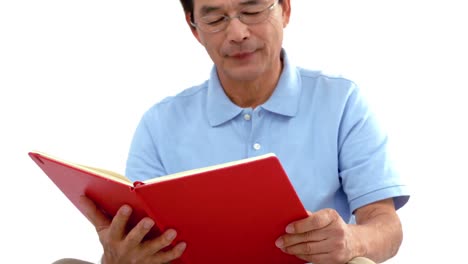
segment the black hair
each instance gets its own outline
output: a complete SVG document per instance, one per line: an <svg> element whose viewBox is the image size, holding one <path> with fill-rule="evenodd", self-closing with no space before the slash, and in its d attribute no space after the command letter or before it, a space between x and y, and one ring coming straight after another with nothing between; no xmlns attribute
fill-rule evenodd
<svg viewBox="0 0 468 264"><path fill-rule="evenodd" d="M188 12L191 16L191 19L193 23L193 11L194 7L193 4L193 0L180 0L181 3L185 13L187 14ZM282 2L282 0L279 0L278 3L281 4Z"/></svg>

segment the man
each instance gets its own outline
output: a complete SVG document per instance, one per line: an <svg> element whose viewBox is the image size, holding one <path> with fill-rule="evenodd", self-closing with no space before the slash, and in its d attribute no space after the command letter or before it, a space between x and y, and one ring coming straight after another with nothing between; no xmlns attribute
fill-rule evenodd
<svg viewBox="0 0 468 264"><path fill-rule="evenodd" d="M283 30L288 24L291 10L290 0L181 0L187 23L196 39L205 47L215 66L208 81L162 101L147 111L136 130L128 158L126 175L133 180L142 180L152 177L273 152L279 157L309 214L307 218L289 224L281 237L272 242L286 253L316 264L383 262L395 255L402 241L402 229L396 210L405 204L409 198L407 190L393 170L387 154L387 138L378 126L355 84L343 78L336 78L294 67L282 48ZM141 242L144 236L154 223L152 219L145 218L127 234L124 228L132 209L124 204L112 220L107 219L90 200L83 196L82 203L88 208L87 216L96 228L104 250L102 262L106 264L119 263L166 263L180 257L187 245L182 241L169 251L162 251L177 235L177 230L167 230L159 237L149 241Z"/></svg>

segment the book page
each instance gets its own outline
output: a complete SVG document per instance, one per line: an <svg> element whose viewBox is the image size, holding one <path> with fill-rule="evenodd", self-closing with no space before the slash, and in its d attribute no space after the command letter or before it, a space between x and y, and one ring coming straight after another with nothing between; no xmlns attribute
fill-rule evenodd
<svg viewBox="0 0 468 264"><path fill-rule="evenodd" d="M236 165L250 162L266 158L273 156L277 156L273 153L268 153L260 156L243 159L201 168L190 170L180 172L172 174L154 178L143 181L144 184L148 184L153 183L194 175L199 173L218 169ZM133 183L127 178L123 175L109 170L79 164L66 161L42 152L32 151L35 153L41 154L40 155L67 165L98 175L104 178L110 179L128 185L133 186Z"/></svg>
<svg viewBox="0 0 468 264"><path fill-rule="evenodd" d="M95 174L108 179L132 186L133 186L132 182L129 179L122 175L118 173L109 170L83 165L78 164L67 161L64 160L45 153L37 151L33 151L31 152L36 153L42 156L56 161L60 163L65 164L72 167Z"/></svg>
<svg viewBox="0 0 468 264"><path fill-rule="evenodd" d="M92 167L78 164L73 164L76 166L83 169L84 170L90 171L94 173L107 178L111 178L114 180L131 185L132 183L129 179L122 175L118 173L112 171L99 168Z"/></svg>
<svg viewBox="0 0 468 264"><path fill-rule="evenodd" d="M201 168L190 170L180 172L159 177L154 178L144 181L143 182L143 183L148 184L153 183L160 182L173 179L178 178L189 176L203 172L215 170L222 168L250 162L270 157L275 156L277 156L273 153L269 153L255 157L248 158L216 165Z"/></svg>

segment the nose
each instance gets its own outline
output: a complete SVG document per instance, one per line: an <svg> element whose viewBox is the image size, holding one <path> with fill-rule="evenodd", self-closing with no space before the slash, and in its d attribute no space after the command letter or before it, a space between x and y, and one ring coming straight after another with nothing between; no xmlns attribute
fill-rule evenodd
<svg viewBox="0 0 468 264"><path fill-rule="evenodd" d="M228 25L225 31L227 35L227 37L230 42L234 42L236 43L241 42L249 38L250 35L249 26L240 21L238 17L235 17L230 20Z"/></svg>

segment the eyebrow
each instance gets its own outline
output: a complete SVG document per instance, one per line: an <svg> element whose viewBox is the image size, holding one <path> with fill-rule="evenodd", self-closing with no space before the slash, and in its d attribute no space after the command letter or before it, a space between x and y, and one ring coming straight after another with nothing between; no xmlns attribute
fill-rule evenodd
<svg viewBox="0 0 468 264"><path fill-rule="evenodd" d="M213 12L221 10L223 8L220 6L202 6L200 10L201 17L202 16L203 16Z"/></svg>
<svg viewBox="0 0 468 264"><path fill-rule="evenodd" d="M257 5L262 1L256 0L245 0L247 1L243 1L238 5L242 6L246 6Z"/></svg>
<svg viewBox="0 0 468 264"><path fill-rule="evenodd" d="M221 6L210 6L204 5L206 6L202 6L200 10L200 15L203 16L207 15L214 12L222 10L224 8ZM243 7L246 6L250 6L259 4L260 1L258 0L247 0L239 3L239 6Z"/></svg>

